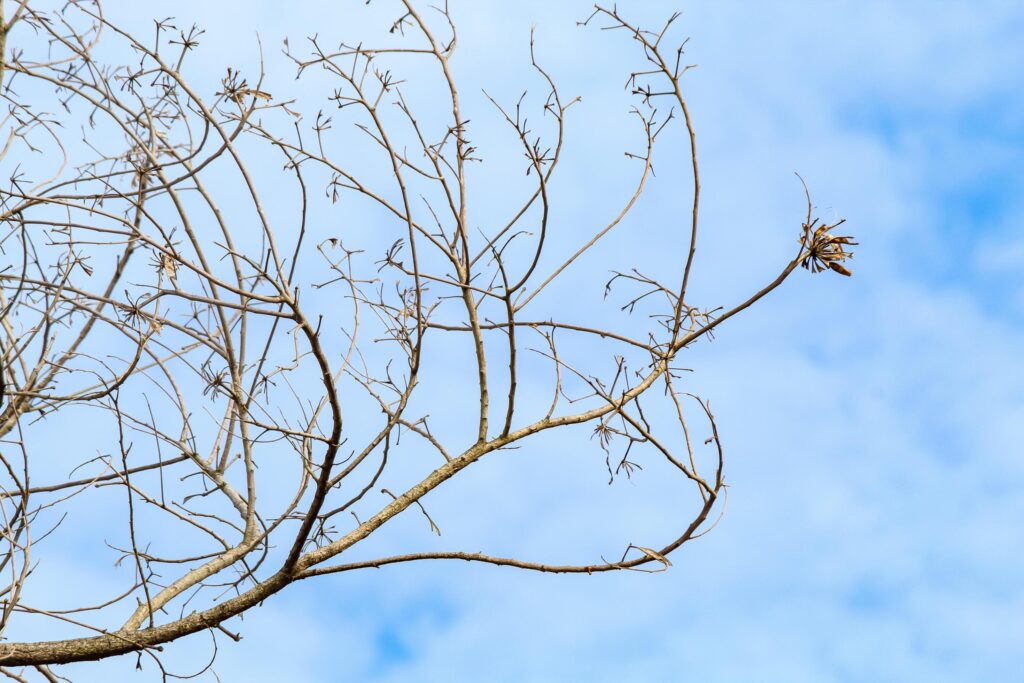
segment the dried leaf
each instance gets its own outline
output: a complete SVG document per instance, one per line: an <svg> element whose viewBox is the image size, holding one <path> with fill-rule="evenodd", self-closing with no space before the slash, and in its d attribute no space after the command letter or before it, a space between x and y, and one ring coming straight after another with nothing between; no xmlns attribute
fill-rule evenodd
<svg viewBox="0 0 1024 683"><path fill-rule="evenodd" d="M645 554L648 557L664 565L666 569L672 565L671 561L664 555L650 548L639 546L635 546L633 547Z"/></svg>
<svg viewBox="0 0 1024 683"><path fill-rule="evenodd" d="M172 257L166 254L161 254L161 267L165 275L171 280L175 279L178 264Z"/></svg>
<svg viewBox="0 0 1024 683"><path fill-rule="evenodd" d="M852 275L851 271L849 270L839 263L834 261L828 262L828 267L832 270L843 275L848 277Z"/></svg>

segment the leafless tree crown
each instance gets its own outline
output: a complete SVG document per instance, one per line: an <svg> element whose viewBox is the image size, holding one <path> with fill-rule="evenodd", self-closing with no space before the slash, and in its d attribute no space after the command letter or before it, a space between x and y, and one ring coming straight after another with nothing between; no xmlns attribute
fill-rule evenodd
<svg viewBox="0 0 1024 683"><path fill-rule="evenodd" d="M97 0L73 0L54 10L9 0L0 6L0 73L2 112L0 211L0 506L3 512L0 673L58 680L48 666L133 652L160 668L160 645L200 631L237 640L230 620L301 579L391 564L454 559L547 572L659 571L670 566L669 553L713 527L724 497L723 451L709 403L690 394L676 363L684 350L775 289L799 266L844 274L852 240L814 218L809 195L795 255L765 287L725 309L695 306L688 287L696 261L701 187L694 129L684 92L685 51L672 37L676 14L658 30L643 30L613 8L598 6L581 24L615 33L636 45L637 67L624 67L640 146L627 151L636 173L618 211L598 226L555 224L551 190L574 100L564 97L529 45L529 61L543 93L505 103L498 94L478 98L515 141L518 184L488 175L450 65L459 41L449 12L394 0L395 17L377 43L307 41L280 54L320 97L309 103L269 89L261 71L227 70L216 89L187 77L204 32L166 19L141 36L108 21ZM455 549L368 557L355 548L405 510L424 517L424 533L439 532L425 496L473 463L573 424L586 428L612 479L631 475L653 458L667 464L692 491L691 515L672 537L650 547L612 539L614 557L569 566ZM670 282L625 264L606 282L605 296L632 314L624 331L594 324L556 286L588 267L584 256L628 217L652 176L655 147L666 127L684 126L684 161L692 175L692 200L664 222L685 235ZM56 605L31 587L49 547L108 552L117 569L85 601ZM528 189L503 221L481 220L484 186ZM439 396L472 407L451 428L432 425ZM21 643L25 626L40 623L63 639Z"/></svg>

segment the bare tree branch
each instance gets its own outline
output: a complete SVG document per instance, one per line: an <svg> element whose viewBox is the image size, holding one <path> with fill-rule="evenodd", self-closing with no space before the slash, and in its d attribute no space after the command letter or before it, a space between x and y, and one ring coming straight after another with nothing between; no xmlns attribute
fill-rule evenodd
<svg viewBox="0 0 1024 683"><path fill-rule="evenodd" d="M800 247L769 282L730 307L693 301L701 188L695 127L685 96L682 40L671 49L675 16L654 32L601 5L584 23L627 34L638 53L636 67L625 66L640 145L625 153L636 174L608 216L594 226L582 218L569 235L553 218L570 107L529 37L528 70L542 88L542 99L465 98L454 75L459 35L447 5L428 12L411 0L399 0L396 20L380 27L387 35L325 49L317 37L283 51L303 86L328 88L319 102L282 91L257 67L226 66L219 84L211 88L192 58L205 36L201 29L158 20L151 35L133 34L106 17L96 0L77 0L50 11L26 0L0 5L0 90L5 178L0 188L0 589L0 673L16 680L61 680L48 666L135 652L161 664L162 645L201 631L241 637L226 623L301 579L426 560L459 560L543 572L666 571L673 550L713 529L725 499L724 451L709 403L690 394L678 365L685 350L778 288L798 267L847 275L854 240L817 219L807 190L807 216L794 223ZM365 540L408 509L427 518L424 533L441 535L426 498L471 465L509 448L537 449L546 436L575 425L591 431L579 447L596 451L612 482L662 466L682 487L689 517L657 545L609 538L610 557L545 562L453 549L357 559ZM671 285L650 276L643 265L619 263L602 293L626 298L608 305L634 315L628 328L614 329L575 305L579 291L562 289L567 272L588 276L585 256L606 248L609 231L625 229L654 178L654 162L670 125L685 125L692 199ZM75 604L41 605L27 598L36 566L68 540L87 544L126 569ZM516 194L497 224L479 227L486 189L468 169L489 155L475 146L472 111L505 125L526 174L525 186L483 166L480 173ZM55 623L74 636L46 642L18 642L27 620ZM102 536L80 523L83 505L110 511ZM410 62L425 64L430 99L406 84ZM369 229L352 225L356 202L380 220ZM649 248L671 253L671 244L654 235ZM602 295L601 275L594 274L591 294ZM124 63L103 62L120 48Z"/></svg>

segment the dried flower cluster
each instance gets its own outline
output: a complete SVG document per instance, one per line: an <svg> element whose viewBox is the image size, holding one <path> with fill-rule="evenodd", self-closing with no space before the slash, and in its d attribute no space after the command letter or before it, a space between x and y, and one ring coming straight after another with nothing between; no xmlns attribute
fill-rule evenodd
<svg viewBox="0 0 1024 683"><path fill-rule="evenodd" d="M814 273L829 269L845 276L851 276L851 271L842 264L855 255L845 248L858 245L851 236L840 236L832 234L833 230L844 223L845 219L830 225L824 224L818 225L818 218L803 225L803 234L799 240L805 250L805 254L801 263L802 267Z"/></svg>

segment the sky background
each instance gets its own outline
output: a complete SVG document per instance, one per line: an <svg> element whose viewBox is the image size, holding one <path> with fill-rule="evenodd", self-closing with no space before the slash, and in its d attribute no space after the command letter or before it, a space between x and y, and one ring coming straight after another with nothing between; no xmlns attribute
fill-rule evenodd
<svg viewBox="0 0 1024 683"><path fill-rule="evenodd" d="M767 682L1012 680L1024 667L1024 392L1024 225L1024 5L1018 2L620 0L622 13L652 27L681 9L677 36L690 36L686 59L700 65L683 80L697 130L704 189L702 243L693 288L708 306L734 303L770 279L793 250L804 208L796 170L806 179L823 217L842 216L859 242L851 279L801 272L684 360L717 415L727 456L728 508L716 530L675 553L670 572L554 577L481 566L437 563L395 567L319 580L290 588L244 618L241 644L222 643L216 667L222 681L762 681ZM538 56L567 95L582 94L560 178L564 216L595 217L631 177L620 159L632 125L622 84L638 56L626 36L576 27L590 5L574 0L509 2L452 0L461 44L452 64L479 116L487 115L479 86L513 97L527 83L529 26L537 25ZM503 459L475 466L457 493L438 492L427 504L445 534L432 548L470 550L504 548L527 557L586 561L619 553L626 543L657 546L646 531L671 521L673 487L643 477L609 486L593 442L567 437L548 477ZM272 54L281 40L317 32L330 42L358 37L363 3L188 2L129 8L127 1L106 3L114 20L172 15L208 30L201 57L213 73L253 55L255 33L269 46L268 70L275 95L289 88L291 67ZM656 245L678 227L687 205L686 150L674 136L662 148L649 196L610 244L643 267L670 268L680 253ZM135 659L66 668L74 680L150 680L152 667L129 678ZM184 668L210 651L200 635L167 651ZM424 541L423 520L415 516L390 536L395 548ZM601 291L580 292L580 306L598 305ZM485 192L474 200L487 212Z"/></svg>

